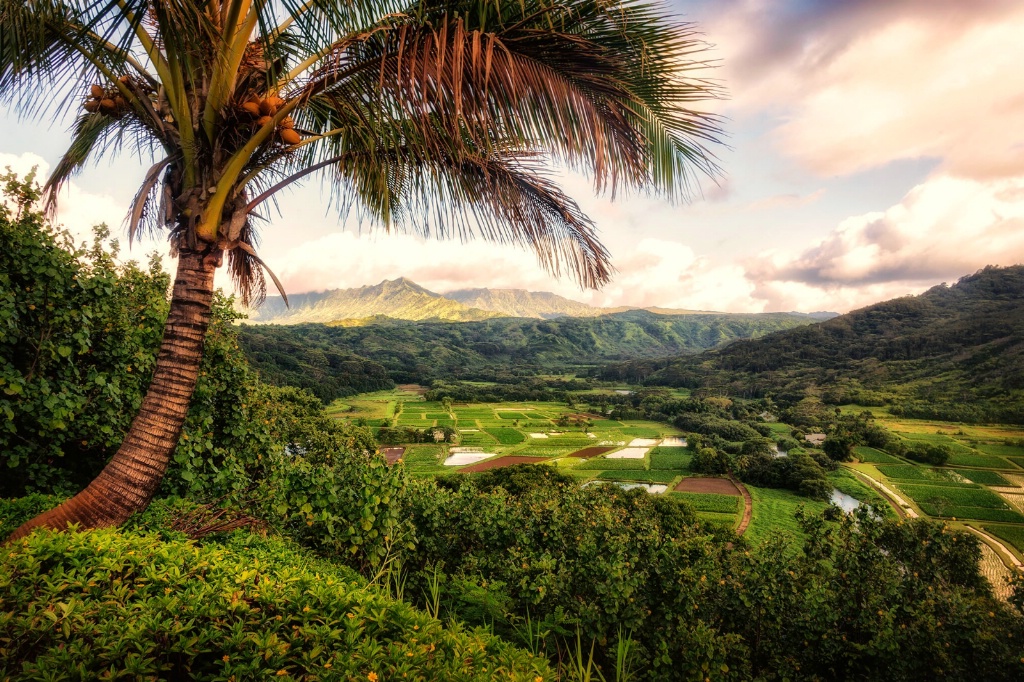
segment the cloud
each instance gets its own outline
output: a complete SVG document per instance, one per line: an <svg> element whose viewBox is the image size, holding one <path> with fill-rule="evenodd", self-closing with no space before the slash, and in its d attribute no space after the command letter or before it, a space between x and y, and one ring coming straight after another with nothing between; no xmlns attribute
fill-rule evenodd
<svg viewBox="0 0 1024 682"><path fill-rule="evenodd" d="M789 5L771 0L750 0L730 4L727 10L709 22L708 34L719 43L725 66L722 73L733 96L732 110L740 115L768 112L778 120L772 137L780 151L823 175L843 175L873 168L901 159L937 158L944 172L978 179L1006 177L1024 172L1024 69L1019 68L1024 61L1024 6L1020 2L998 1L963 2L951 0L813 2Z"/></svg>
<svg viewBox="0 0 1024 682"><path fill-rule="evenodd" d="M842 310L920 290L942 281L951 281L989 265L1011 265L1024 262L1024 176L985 182L950 176L936 176L913 188L899 203L882 212L874 212L846 219L817 244L796 255L770 251L744 263L746 275L755 285L753 296L764 301L769 309L785 309L797 304L804 309L821 306Z"/></svg>

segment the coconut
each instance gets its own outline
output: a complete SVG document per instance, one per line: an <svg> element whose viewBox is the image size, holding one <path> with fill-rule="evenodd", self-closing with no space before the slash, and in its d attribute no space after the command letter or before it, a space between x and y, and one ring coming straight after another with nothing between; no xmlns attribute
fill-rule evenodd
<svg viewBox="0 0 1024 682"><path fill-rule="evenodd" d="M272 116L262 116L256 121L256 125L260 127L264 126L272 121Z"/></svg>
<svg viewBox="0 0 1024 682"><path fill-rule="evenodd" d="M260 107L258 102L249 101L242 104L241 109L252 116L257 117L260 115Z"/></svg>
<svg viewBox="0 0 1024 682"><path fill-rule="evenodd" d="M279 134L280 138L285 144L292 145L300 144L302 138L301 138L300 134L293 129L290 128L280 129Z"/></svg>
<svg viewBox="0 0 1024 682"><path fill-rule="evenodd" d="M290 129L294 128L294 123L293 119L289 116L290 117L286 117L280 122L279 127L283 129Z"/></svg>
<svg viewBox="0 0 1024 682"><path fill-rule="evenodd" d="M108 114L113 113L116 109L116 105L113 99L105 98L99 101L100 110L104 113Z"/></svg>
<svg viewBox="0 0 1024 682"><path fill-rule="evenodd" d="M90 88L90 92L92 96L97 99L103 98L105 91L100 85L94 84Z"/></svg>
<svg viewBox="0 0 1024 682"><path fill-rule="evenodd" d="M271 115L275 113L276 109L270 102L269 100L262 100L259 104L259 110L262 115L266 116Z"/></svg>
<svg viewBox="0 0 1024 682"><path fill-rule="evenodd" d="M271 95L266 100L275 111L285 104L283 99L277 96Z"/></svg>
<svg viewBox="0 0 1024 682"><path fill-rule="evenodd" d="M98 100L90 99L83 103L83 108L87 111L91 113L98 111L100 107L100 103Z"/></svg>
<svg viewBox="0 0 1024 682"><path fill-rule="evenodd" d="M127 102L122 96L118 95L114 97L114 102L115 106L118 110L122 110L127 108Z"/></svg>

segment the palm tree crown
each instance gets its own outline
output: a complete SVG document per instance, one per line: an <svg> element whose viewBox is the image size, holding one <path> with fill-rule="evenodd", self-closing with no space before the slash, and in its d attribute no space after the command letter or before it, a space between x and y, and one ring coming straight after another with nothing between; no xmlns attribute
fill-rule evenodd
<svg viewBox="0 0 1024 682"><path fill-rule="evenodd" d="M51 196L88 161L126 145L159 159L147 174L129 215L129 233L166 228L175 248L212 244L229 253L231 272L245 301L263 295L263 277L255 250L254 209L277 190L317 170L325 174L335 205L343 211L356 207L377 225L446 237L474 237L532 247L548 270L567 269L583 286L599 286L609 278L608 254L597 240L592 223L542 172L548 161L590 174L599 192L642 187L682 199L693 186L695 171L714 175L715 163L705 146L717 136L716 118L690 107L719 93L712 83L689 75L707 64L694 58L706 47L690 25L669 22L656 6L636 0L507 1L473 0L278 0L0 0L0 95L29 115L53 114L52 107L78 109L71 144L46 184ZM52 91L69 93L68 99L52 101Z"/></svg>
<svg viewBox="0 0 1024 682"><path fill-rule="evenodd" d="M154 159L127 218L130 239L142 231L167 230L178 262L167 322L148 392L120 447L100 475L74 498L21 526L12 539L39 527L116 525L150 503L178 442L197 377L213 298L213 276L225 253L243 303L257 302L265 295L265 267L256 252L256 209L282 188L320 171L336 206L382 226L444 237L479 238L532 248L543 265L556 274L566 270L584 287L605 284L612 269L592 223L544 172L551 163L588 174L599 192L649 189L676 199L687 197L699 173L714 175L717 167L706 147L718 137L717 118L689 107L719 93L714 85L693 75L707 65L698 58L705 45L690 25L674 24L647 0L151 0L0 0L0 101L12 102L29 118L77 111L71 143L46 183L51 207L64 183L88 162L126 147Z"/></svg>

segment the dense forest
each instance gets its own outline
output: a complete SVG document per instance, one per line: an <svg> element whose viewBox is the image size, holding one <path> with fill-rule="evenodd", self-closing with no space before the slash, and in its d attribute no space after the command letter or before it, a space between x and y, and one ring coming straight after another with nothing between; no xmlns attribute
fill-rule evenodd
<svg viewBox="0 0 1024 682"><path fill-rule="evenodd" d="M1024 265L1004 268L988 267L949 286L939 285L918 296L909 296L873 305L816 325L784 331L762 339L740 341L698 356L685 356L611 364L600 371L601 378L657 385L678 386L749 397L770 395L783 402L794 402L812 393L832 404L888 405L895 414L962 421L1024 422Z"/></svg>
<svg viewBox="0 0 1024 682"><path fill-rule="evenodd" d="M683 315L660 315L644 311L632 311L591 318L562 318L551 320L507 318L461 323L419 323L391 320L371 325L350 327L315 325L244 325L238 338L254 366L271 382L307 386L326 399L385 385L388 377L397 383L429 383L437 379L493 379L496 373L532 374L577 371L609 361L697 352L741 338L753 337L814 322L813 318L786 314L740 315L703 314Z"/></svg>

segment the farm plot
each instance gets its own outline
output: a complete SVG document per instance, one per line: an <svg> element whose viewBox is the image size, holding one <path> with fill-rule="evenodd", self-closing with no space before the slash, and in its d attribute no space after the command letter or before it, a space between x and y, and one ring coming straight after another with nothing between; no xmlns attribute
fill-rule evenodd
<svg viewBox="0 0 1024 682"><path fill-rule="evenodd" d="M648 448L628 447L605 456L608 459L628 459L633 460L644 459L648 453Z"/></svg>
<svg viewBox="0 0 1024 682"><path fill-rule="evenodd" d="M659 446L652 450L650 456L650 469L662 469L683 470L688 469L692 458L692 454L688 449L680 447L671 447Z"/></svg>
<svg viewBox="0 0 1024 682"><path fill-rule="evenodd" d="M526 438L522 432L512 428L503 428L500 427L484 429L488 433L502 445L515 445L524 442Z"/></svg>
<svg viewBox="0 0 1024 682"><path fill-rule="evenodd" d="M1024 554L1024 527L1020 526L1011 526L988 524L982 526L984 530L1015 548L1020 553Z"/></svg>
<svg viewBox="0 0 1024 682"><path fill-rule="evenodd" d="M632 469L634 470L621 470L603 471L598 475L598 479L636 482L659 483L667 484L679 476L681 472L667 471L649 471Z"/></svg>
<svg viewBox="0 0 1024 682"><path fill-rule="evenodd" d="M515 456L503 456L489 460L470 465L460 469L460 473L474 473L517 464L538 464L547 461L547 458L541 457Z"/></svg>
<svg viewBox="0 0 1024 682"><path fill-rule="evenodd" d="M740 493L730 479L713 477L695 477L693 478L686 478L674 487L675 492L729 495L739 497Z"/></svg>
<svg viewBox="0 0 1024 682"><path fill-rule="evenodd" d="M571 457L585 459L598 456L614 450L614 447L602 446L603 447L593 446L572 452L568 455Z"/></svg>
<svg viewBox="0 0 1024 682"><path fill-rule="evenodd" d="M940 486L921 484L898 483L898 487L901 492L909 497L928 515L938 517L959 518L1016 523L1024 523L1024 517L1003 499L988 489L977 486Z"/></svg>
<svg viewBox="0 0 1024 682"><path fill-rule="evenodd" d="M956 473L974 483L992 486L1004 486L1011 487L1014 485L997 472L986 470L964 469L955 469Z"/></svg>
<svg viewBox="0 0 1024 682"><path fill-rule="evenodd" d="M490 452L458 452L450 455L444 462L444 466L462 466L479 462L496 456L496 453Z"/></svg>
<svg viewBox="0 0 1024 682"><path fill-rule="evenodd" d="M626 427L619 430L624 434L636 438L658 439L661 434L657 428L645 427Z"/></svg>
<svg viewBox="0 0 1024 682"><path fill-rule="evenodd" d="M899 464L895 465L879 465L875 467L885 476L890 479L909 481L936 482L950 482L951 480L947 474L939 470L930 469L925 467L907 464Z"/></svg>
<svg viewBox="0 0 1024 682"><path fill-rule="evenodd" d="M976 445L976 449L983 454L998 456L1024 457L1024 447L1004 444L987 444L984 443Z"/></svg>
<svg viewBox="0 0 1024 682"><path fill-rule="evenodd" d="M950 457L948 463L950 466L974 467L996 469L1007 469L1012 467L1008 461L1004 458L991 455L987 455L970 452L955 451Z"/></svg>
<svg viewBox="0 0 1024 682"><path fill-rule="evenodd" d="M402 458L405 452L405 447L387 447L380 450L380 452L385 458L388 464L393 464Z"/></svg>
<svg viewBox="0 0 1024 682"><path fill-rule="evenodd" d="M742 510L742 498L736 495L729 495L709 493L672 492L673 497L690 503L697 511L734 514Z"/></svg>
<svg viewBox="0 0 1024 682"><path fill-rule="evenodd" d="M583 462L576 467L576 469L583 470L636 470L644 465L642 461L625 459L608 459L606 456L601 458L590 459Z"/></svg>
<svg viewBox="0 0 1024 682"><path fill-rule="evenodd" d="M495 445L496 441L487 432L479 431L474 432L461 432L460 442L462 445L473 446L483 446L487 447Z"/></svg>
<svg viewBox="0 0 1024 682"><path fill-rule="evenodd" d="M862 462L867 463L896 464L901 463L901 460L880 450L865 446L859 446L854 448L854 455Z"/></svg>
<svg viewBox="0 0 1024 682"><path fill-rule="evenodd" d="M500 420L520 420L525 421L531 419L526 415L519 412L507 411L499 411L496 413Z"/></svg>

